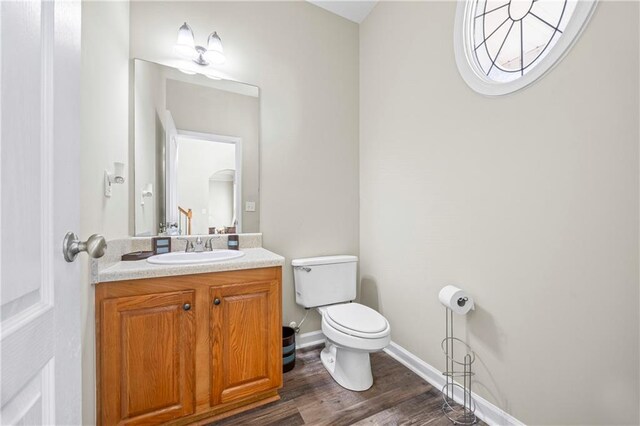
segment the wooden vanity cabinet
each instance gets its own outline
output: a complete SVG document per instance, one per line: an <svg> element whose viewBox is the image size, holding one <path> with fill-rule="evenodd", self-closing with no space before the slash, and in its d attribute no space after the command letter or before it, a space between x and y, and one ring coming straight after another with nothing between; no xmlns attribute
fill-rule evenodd
<svg viewBox="0 0 640 426"><path fill-rule="evenodd" d="M211 405L230 402L266 390L279 387L282 372L281 337L277 341L272 337L276 330L281 334L281 321L279 313L270 307L279 305L280 294L277 281L266 281L253 283L215 287L210 289L212 304L210 319L211 342L212 346L211 369Z"/></svg>
<svg viewBox="0 0 640 426"><path fill-rule="evenodd" d="M194 291L178 291L107 299L103 301L102 349L109 351L102 357L102 367L105 389L103 403L104 424L115 424L125 421L128 425L158 423L194 413L194 395L195 339L194 316L191 307L194 302Z"/></svg>
<svg viewBox="0 0 640 426"><path fill-rule="evenodd" d="M279 399L277 391L282 385L281 328L281 267L100 283L96 287L97 418L100 425L195 424L220 418Z"/></svg>

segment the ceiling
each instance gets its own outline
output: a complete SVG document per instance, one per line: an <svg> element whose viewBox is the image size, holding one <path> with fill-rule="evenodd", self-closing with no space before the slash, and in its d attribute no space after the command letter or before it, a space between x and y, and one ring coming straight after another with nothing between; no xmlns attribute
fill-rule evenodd
<svg viewBox="0 0 640 426"><path fill-rule="evenodd" d="M309 2L328 11L357 23L362 23L377 3L377 0L371 0L351 1L347 0L343 1L337 0L306 0Z"/></svg>

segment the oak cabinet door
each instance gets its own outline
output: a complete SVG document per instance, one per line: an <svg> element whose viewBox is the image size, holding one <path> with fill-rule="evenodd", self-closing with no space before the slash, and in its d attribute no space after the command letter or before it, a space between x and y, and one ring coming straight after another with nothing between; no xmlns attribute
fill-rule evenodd
<svg viewBox="0 0 640 426"><path fill-rule="evenodd" d="M107 299L102 302L101 348L101 393L102 397L101 420L102 425L123 424L154 424L194 413L194 376L195 362L194 291L178 291Z"/></svg>
<svg viewBox="0 0 640 426"><path fill-rule="evenodd" d="M263 391L280 388L282 381L281 331L280 293L278 281L228 285L210 288L211 304L210 324L211 358L211 406L229 402Z"/></svg>

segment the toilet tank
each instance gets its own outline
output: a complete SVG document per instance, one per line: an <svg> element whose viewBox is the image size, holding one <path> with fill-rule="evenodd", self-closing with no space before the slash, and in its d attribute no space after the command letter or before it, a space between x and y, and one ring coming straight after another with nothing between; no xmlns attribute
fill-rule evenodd
<svg viewBox="0 0 640 426"><path fill-rule="evenodd" d="M296 298L296 303L308 308L351 301L356 298L357 276L357 263L358 259L356 256L342 255L297 259L292 260Z"/></svg>

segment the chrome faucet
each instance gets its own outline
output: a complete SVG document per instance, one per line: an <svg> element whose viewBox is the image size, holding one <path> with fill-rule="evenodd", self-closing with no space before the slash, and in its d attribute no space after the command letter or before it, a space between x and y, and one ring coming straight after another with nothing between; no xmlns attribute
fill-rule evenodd
<svg viewBox="0 0 640 426"><path fill-rule="evenodd" d="M205 244L200 236L197 236L193 247L193 251L198 252L203 252L205 248Z"/></svg>
<svg viewBox="0 0 640 426"><path fill-rule="evenodd" d="M196 249L194 249L193 241L192 243L189 239L181 237L176 238L179 240L182 240L186 242L185 251L185 253L192 252Z"/></svg>
<svg viewBox="0 0 640 426"><path fill-rule="evenodd" d="M187 238L181 237L177 238L178 240L182 240L186 242L185 251L186 253L193 252L199 253L205 251L213 251L213 238L207 239L209 240L204 241L201 236L197 236L195 241L192 241Z"/></svg>
<svg viewBox="0 0 640 426"><path fill-rule="evenodd" d="M206 243L204 245L204 249L207 251L213 251L213 240L216 238L220 238L219 234L218 236L213 237L208 239Z"/></svg>

